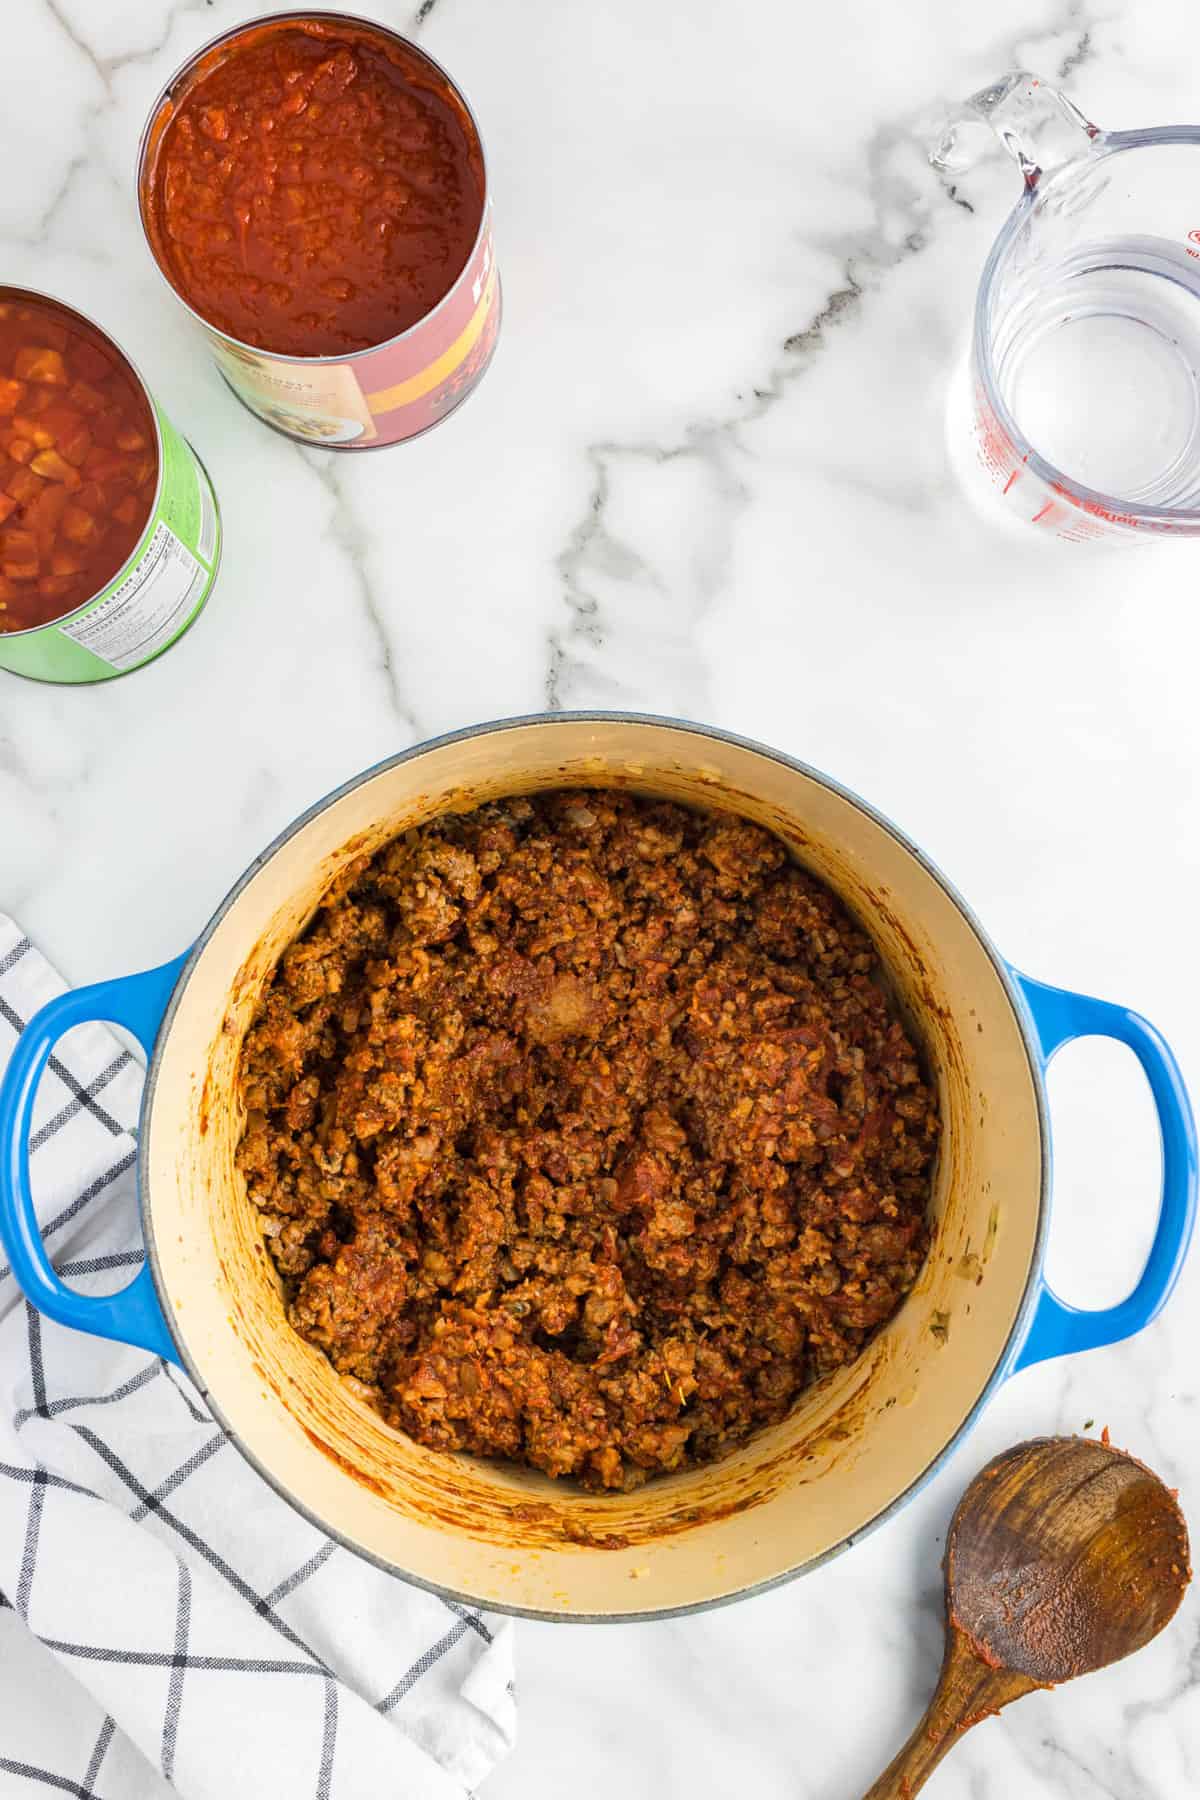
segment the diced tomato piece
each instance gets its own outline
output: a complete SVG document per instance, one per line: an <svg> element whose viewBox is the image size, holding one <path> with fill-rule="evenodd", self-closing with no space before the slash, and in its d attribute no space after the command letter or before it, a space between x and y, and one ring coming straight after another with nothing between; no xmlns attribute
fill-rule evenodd
<svg viewBox="0 0 1200 1800"><path fill-rule="evenodd" d="M64 483L71 490L77 489L81 484L81 475L56 449L45 449L33 457L30 467L39 475L51 481Z"/></svg>
<svg viewBox="0 0 1200 1800"><path fill-rule="evenodd" d="M119 411L111 406L107 406L102 414L93 416L91 422L95 447L114 448L116 431L121 428L122 417Z"/></svg>
<svg viewBox="0 0 1200 1800"><path fill-rule="evenodd" d="M53 551L50 556L50 567L52 575L65 576L75 575L82 572L85 564L81 556L68 548L61 548Z"/></svg>
<svg viewBox="0 0 1200 1800"><path fill-rule="evenodd" d="M48 483L26 508L25 523L35 531L43 555L49 554L54 545L60 524L68 502L68 490L60 483Z"/></svg>
<svg viewBox="0 0 1200 1800"><path fill-rule="evenodd" d="M12 430L17 437L29 441L37 450L53 446L55 439L54 433L47 429L43 419L30 417L18 413L12 420Z"/></svg>
<svg viewBox="0 0 1200 1800"><path fill-rule="evenodd" d="M57 385L68 385L68 379L63 357L59 349L40 346L29 346L17 351L14 363L14 374L20 379L45 382ZM62 345L65 349L66 337L64 332Z"/></svg>
<svg viewBox="0 0 1200 1800"><path fill-rule="evenodd" d="M71 496L63 483L45 482L40 485L40 490L27 505L26 515L31 527L57 526L62 517Z"/></svg>
<svg viewBox="0 0 1200 1800"><path fill-rule="evenodd" d="M94 538L97 532L97 522L94 516L74 504L66 509L62 527L64 535L73 542L85 543Z"/></svg>
<svg viewBox="0 0 1200 1800"><path fill-rule="evenodd" d="M142 450L146 447L147 440L143 433L130 426L117 433L115 441L117 449L127 452Z"/></svg>
<svg viewBox="0 0 1200 1800"><path fill-rule="evenodd" d="M51 442L56 446L61 446L61 440L70 436L86 423L80 410L64 402L52 393L48 398L48 402L37 416L36 422L40 429L50 434ZM19 420L13 419L14 429L20 429Z"/></svg>
<svg viewBox="0 0 1200 1800"><path fill-rule="evenodd" d="M6 531L0 537L0 563L6 576L13 580L23 580L36 579L39 573L40 563L36 538L32 532L13 528Z"/></svg>
<svg viewBox="0 0 1200 1800"><path fill-rule="evenodd" d="M81 465L91 443L91 434L87 426L81 423L75 432L60 439L58 447L67 461L77 467Z"/></svg>
<svg viewBox="0 0 1200 1800"><path fill-rule="evenodd" d="M5 490L7 494L21 504L25 504L39 494L45 486L41 479L27 467L18 467L8 479Z"/></svg>
<svg viewBox="0 0 1200 1800"><path fill-rule="evenodd" d="M4 415L14 413L23 400L28 390L26 382L0 376L0 415Z"/></svg>
<svg viewBox="0 0 1200 1800"><path fill-rule="evenodd" d="M12 460L22 463L28 463L34 455L34 446L32 442L14 433L7 440L6 445L7 453Z"/></svg>
<svg viewBox="0 0 1200 1800"><path fill-rule="evenodd" d="M104 489L94 481L85 481L74 495L74 504L83 510L91 513L98 518L104 516L110 507Z"/></svg>
<svg viewBox="0 0 1200 1800"><path fill-rule="evenodd" d="M87 381L79 380L74 383L68 392L68 399L82 412L90 415L102 412L108 403L104 395ZM74 361L78 364L78 353Z"/></svg>
<svg viewBox="0 0 1200 1800"><path fill-rule="evenodd" d="M128 466L127 458L117 451L94 444L85 455L82 466L85 475L97 481L102 482L126 473Z"/></svg>
<svg viewBox="0 0 1200 1800"><path fill-rule="evenodd" d="M44 598L57 601L65 600L77 585L71 576L41 576L38 582L38 592Z"/></svg>
<svg viewBox="0 0 1200 1800"><path fill-rule="evenodd" d="M75 425L63 428L55 421L53 448L57 450L65 459L77 465L81 463L91 445L91 433L86 423L80 418Z"/></svg>
<svg viewBox="0 0 1200 1800"><path fill-rule="evenodd" d="M142 517L145 511L145 503L141 498L133 495L127 495L113 510L113 517L119 522L126 525L133 525Z"/></svg>

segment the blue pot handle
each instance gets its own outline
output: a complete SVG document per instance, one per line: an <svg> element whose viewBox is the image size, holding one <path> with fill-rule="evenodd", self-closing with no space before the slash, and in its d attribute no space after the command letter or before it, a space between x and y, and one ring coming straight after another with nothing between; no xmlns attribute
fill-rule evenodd
<svg viewBox="0 0 1200 1800"><path fill-rule="evenodd" d="M1174 1287L1188 1250L1195 1220L1197 1184L1197 1146L1195 1120L1180 1071L1170 1049L1155 1028L1138 1014L1108 1002L1048 986L1012 971L1030 1011L1045 1063L1064 1045L1086 1035L1107 1036L1125 1044L1135 1053L1149 1082L1161 1132L1163 1164L1162 1198L1154 1240L1142 1274L1128 1297L1114 1306L1097 1310L1079 1309L1062 1302L1042 1279L1030 1327L1013 1363L1010 1373L1059 1355L1117 1343L1141 1330L1159 1313Z"/></svg>
<svg viewBox="0 0 1200 1800"><path fill-rule="evenodd" d="M28 1300L45 1316L76 1329L135 1346L177 1362L179 1358L159 1302L148 1260L128 1287L108 1297L85 1296L70 1289L56 1275L42 1242L34 1210L29 1177L29 1143L34 1105L40 1079L57 1040L74 1026L91 1021L113 1021L133 1032L150 1056L169 998L187 958L183 956L146 972L69 991L51 1001L35 1015L18 1038L0 1085L0 1237L17 1281Z"/></svg>

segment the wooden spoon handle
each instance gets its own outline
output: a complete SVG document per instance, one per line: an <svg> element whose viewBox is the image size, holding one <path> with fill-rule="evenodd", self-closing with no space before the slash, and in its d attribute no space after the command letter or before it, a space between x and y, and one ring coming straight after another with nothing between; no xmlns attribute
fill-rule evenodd
<svg viewBox="0 0 1200 1800"><path fill-rule="evenodd" d="M864 1796L864 1800L912 1800L951 1747L966 1730L1032 1690L1038 1685L1023 1674L987 1665L975 1654L963 1633L953 1623L948 1627L946 1651L937 1687L926 1712L902 1750Z"/></svg>

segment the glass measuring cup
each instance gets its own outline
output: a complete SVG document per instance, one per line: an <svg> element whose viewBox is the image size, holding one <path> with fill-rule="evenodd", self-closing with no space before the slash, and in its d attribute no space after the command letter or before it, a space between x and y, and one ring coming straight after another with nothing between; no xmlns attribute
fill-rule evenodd
<svg viewBox="0 0 1200 1800"><path fill-rule="evenodd" d="M1012 73L969 99L950 124L930 160L943 172L958 173L977 159L970 138L991 142L977 127L989 126L1019 167L1025 189L992 247L980 280L970 346L952 384L948 421L952 460L974 493L992 509L1066 540L1200 533L1200 126L1178 126L1108 133L1089 121L1065 95L1027 72Z"/></svg>

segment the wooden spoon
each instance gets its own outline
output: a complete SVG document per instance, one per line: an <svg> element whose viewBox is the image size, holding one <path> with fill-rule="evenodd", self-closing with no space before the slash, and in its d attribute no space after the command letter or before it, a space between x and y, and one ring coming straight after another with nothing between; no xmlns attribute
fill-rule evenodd
<svg viewBox="0 0 1200 1800"><path fill-rule="evenodd" d="M945 1558L946 1648L938 1685L925 1715L904 1748L866 1795L864 1800L911 1800L962 1732L1016 1699L1118 1661L1148 1643L1174 1616L1191 1576L1187 1527L1174 1493L1144 1465L1108 1444L1081 1438L1037 1439L1015 1447L991 1461L969 1486L952 1519Z"/></svg>

